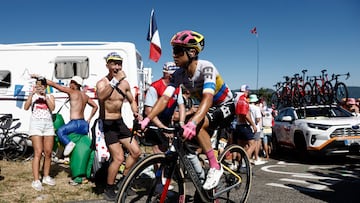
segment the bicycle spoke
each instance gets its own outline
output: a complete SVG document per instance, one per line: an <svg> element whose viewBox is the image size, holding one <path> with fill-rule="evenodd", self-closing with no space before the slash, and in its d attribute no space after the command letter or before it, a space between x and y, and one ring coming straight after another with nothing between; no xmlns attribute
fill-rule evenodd
<svg viewBox="0 0 360 203"><path fill-rule="evenodd" d="M219 158L219 160L224 167L224 174L221 179L221 181L215 192L215 197L222 202L226 199L226 202L246 202L249 195L251 186L252 176L251 168L249 160L244 149L237 145L230 145L225 149L223 153ZM221 194L217 197L217 192L227 188L231 188L230 190Z"/></svg>
<svg viewBox="0 0 360 203"><path fill-rule="evenodd" d="M125 203L128 202L159 202L161 195L165 192L166 195L165 202L178 202L179 196L185 197L184 184L183 179L180 172L178 168L177 168L171 177L171 181L169 186L166 191L164 187L163 181L169 172L164 169L162 164L166 163L164 154L153 154L138 162L123 181L120 187L120 190L117 198L117 202Z"/></svg>

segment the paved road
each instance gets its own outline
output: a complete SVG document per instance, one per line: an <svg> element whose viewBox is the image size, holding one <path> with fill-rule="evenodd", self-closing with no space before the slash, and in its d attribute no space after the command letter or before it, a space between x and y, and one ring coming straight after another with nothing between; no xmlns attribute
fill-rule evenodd
<svg viewBox="0 0 360 203"><path fill-rule="evenodd" d="M291 157L271 159L264 165L253 167L254 175L250 196L248 200L249 203L258 203L271 202L284 203L293 202L312 203L335 202L344 202L348 203L355 202L360 202L360 156L354 156L343 158L333 158L318 160L307 163L298 163ZM101 202L108 202L104 200L91 200L82 202L86 203ZM193 186L189 183L188 191L194 191Z"/></svg>

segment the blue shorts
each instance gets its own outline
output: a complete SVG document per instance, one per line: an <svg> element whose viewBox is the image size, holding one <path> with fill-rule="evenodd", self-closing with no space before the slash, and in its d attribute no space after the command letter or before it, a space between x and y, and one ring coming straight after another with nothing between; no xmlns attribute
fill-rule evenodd
<svg viewBox="0 0 360 203"><path fill-rule="evenodd" d="M254 134L252 129L250 125L246 124L239 124L241 125L236 125L236 128L233 135L234 142L236 140L244 140L248 141L249 140L253 140L254 138Z"/></svg>
<svg viewBox="0 0 360 203"><path fill-rule="evenodd" d="M264 127L263 133L263 137L262 140L264 144L268 144L268 143L271 139L272 134L272 130L271 127Z"/></svg>
<svg viewBox="0 0 360 203"><path fill-rule="evenodd" d="M69 137L68 136L69 134L74 133L83 135L87 135L89 130L89 126L88 122L83 119L75 119L68 122L68 123L62 126L57 130L57 134L60 142L65 145L67 145L70 141Z"/></svg>

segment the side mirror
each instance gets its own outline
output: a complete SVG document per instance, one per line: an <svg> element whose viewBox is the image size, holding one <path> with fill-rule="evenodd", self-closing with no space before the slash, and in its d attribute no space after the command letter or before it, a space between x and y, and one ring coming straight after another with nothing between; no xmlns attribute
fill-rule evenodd
<svg viewBox="0 0 360 203"><path fill-rule="evenodd" d="M287 122L291 122L293 120L291 116L284 116L284 118L283 116L281 120Z"/></svg>

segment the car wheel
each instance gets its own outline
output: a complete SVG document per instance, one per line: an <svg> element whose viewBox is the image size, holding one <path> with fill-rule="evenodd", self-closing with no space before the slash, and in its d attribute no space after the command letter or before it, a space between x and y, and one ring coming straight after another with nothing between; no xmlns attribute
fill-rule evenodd
<svg viewBox="0 0 360 203"><path fill-rule="evenodd" d="M301 161L306 161L308 158L309 157L308 154L306 142L304 136L301 134L296 134L295 137L295 146L297 158Z"/></svg>
<svg viewBox="0 0 360 203"><path fill-rule="evenodd" d="M281 148L280 150L280 146L278 142L277 138L275 134L272 134L271 139L271 143L272 147L271 152L272 155L279 155Z"/></svg>

